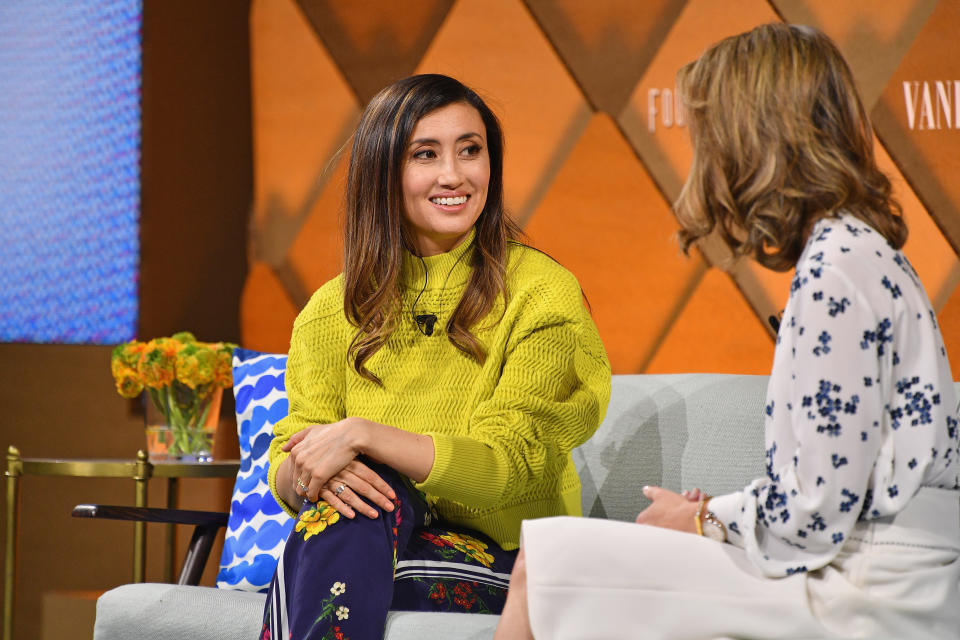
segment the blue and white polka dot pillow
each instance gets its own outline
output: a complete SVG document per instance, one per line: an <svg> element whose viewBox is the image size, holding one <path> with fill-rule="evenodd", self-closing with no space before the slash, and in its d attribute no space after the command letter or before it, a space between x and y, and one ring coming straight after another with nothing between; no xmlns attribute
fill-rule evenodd
<svg viewBox="0 0 960 640"><path fill-rule="evenodd" d="M267 483L268 449L273 436L273 426L289 412L285 384L286 355L265 353L237 348L233 357L234 390L241 457L241 467L235 484L217 583L218 588L265 592L271 580L287 537L295 521L282 510L273 497Z"/></svg>

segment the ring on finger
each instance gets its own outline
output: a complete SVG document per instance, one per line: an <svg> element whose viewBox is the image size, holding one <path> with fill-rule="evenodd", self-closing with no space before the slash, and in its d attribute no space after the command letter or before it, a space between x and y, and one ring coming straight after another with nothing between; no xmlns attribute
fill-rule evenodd
<svg viewBox="0 0 960 640"><path fill-rule="evenodd" d="M306 484L299 478L297 478L296 482L298 483L297 484L302 490L307 491L308 488Z"/></svg>
<svg viewBox="0 0 960 640"><path fill-rule="evenodd" d="M335 490L335 495L339 497L342 492L348 488L345 484L341 483Z"/></svg>

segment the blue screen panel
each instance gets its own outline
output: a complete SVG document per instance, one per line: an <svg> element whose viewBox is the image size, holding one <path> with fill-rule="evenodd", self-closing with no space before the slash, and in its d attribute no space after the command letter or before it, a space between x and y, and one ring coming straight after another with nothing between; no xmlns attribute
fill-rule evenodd
<svg viewBox="0 0 960 640"><path fill-rule="evenodd" d="M142 1L138 0L3 0L0 4L0 342L44 342L110 344L132 339L136 331L138 306L140 97Z"/></svg>

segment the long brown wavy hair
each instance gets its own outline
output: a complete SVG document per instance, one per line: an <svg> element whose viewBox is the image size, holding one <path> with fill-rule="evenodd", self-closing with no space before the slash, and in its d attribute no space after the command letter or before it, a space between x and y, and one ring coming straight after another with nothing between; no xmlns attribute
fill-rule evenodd
<svg viewBox="0 0 960 640"><path fill-rule="evenodd" d="M474 91L453 78L437 74L423 74L405 78L383 89L370 102L363 113L353 140L346 193L344 291L344 308L347 319L358 329L349 348L355 370L364 378L380 384L379 378L365 367L365 362L384 345L400 321L402 298L401 270L404 250L416 253L409 230L404 222L402 176L408 146L417 122L427 114L453 103L465 103L478 111L484 124L490 164L490 176L485 205L475 225L474 247L470 254L471 274L465 290L446 327L448 338L456 347L481 363L485 362L486 350L469 329L489 313L498 295L505 294L506 245L508 241L520 237L523 233L505 212L503 201L503 134L497 117Z"/></svg>
<svg viewBox="0 0 960 640"><path fill-rule="evenodd" d="M875 166L872 128L857 92L851 72L834 43L827 36L812 28L777 23L760 26L749 32L722 40L678 72L677 83L687 114L694 153L691 171L674 208L682 228L678 237L685 253L694 242L716 229L735 256L750 255L766 267L780 271L794 267L802 252L807 235L817 219L849 212L878 230L894 248L901 248L908 236L899 205L892 197L890 180Z"/></svg>

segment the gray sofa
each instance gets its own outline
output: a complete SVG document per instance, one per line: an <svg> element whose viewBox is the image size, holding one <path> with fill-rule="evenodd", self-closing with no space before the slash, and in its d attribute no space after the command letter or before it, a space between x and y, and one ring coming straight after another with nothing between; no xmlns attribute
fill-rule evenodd
<svg viewBox="0 0 960 640"><path fill-rule="evenodd" d="M741 488L747 481L763 472L762 413L767 377L709 374L614 376L611 400L605 421L591 440L573 453L583 483L582 502L585 516L631 521L648 503L639 489L644 485L660 485L676 490L700 486L714 495ZM265 595L203 587L148 583L124 585L107 592L98 600L94 640L232 640L258 637ZM384 637L390 640L477 639L491 638L498 616L454 613L390 612Z"/></svg>

